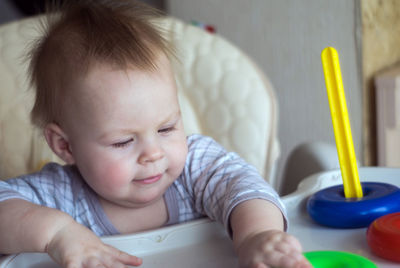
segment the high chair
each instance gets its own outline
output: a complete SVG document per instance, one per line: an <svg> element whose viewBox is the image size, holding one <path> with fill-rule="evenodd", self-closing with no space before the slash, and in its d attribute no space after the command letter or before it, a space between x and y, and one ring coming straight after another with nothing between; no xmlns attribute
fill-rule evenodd
<svg viewBox="0 0 400 268"><path fill-rule="evenodd" d="M277 103L271 83L244 53L219 35L210 34L199 28L195 27L173 18L169 18L162 22L168 32L168 36L177 47L180 62L174 62L174 66L186 133L200 133L212 137L228 149L238 153L257 168L267 181L275 185L274 169L279 153L279 146L277 136ZM49 161L61 162L46 145L41 133L30 124L29 114L33 101L33 93L27 80L27 62L24 57L28 46L38 34L38 17L33 17L0 26L0 139L0 179L5 179L36 170Z"/></svg>
<svg viewBox="0 0 400 268"><path fill-rule="evenodd" d="M212 34L174 18L167 18L161 22L167 31L168 37L176 45L180 61L173 62L186 134L197 133L211 136L229 150L236 152L256 167L266 180L275 186L276 182L274 172L279 153L279 145L277 135L277 103L272 85L250 58L239 49L217 34ZM0 179L5 179L37 170L47 162L53 161L63 163L49 149L40 131L31 125L29 115L33 102L33 92L27 80L27 61L24 59L27 47L38 34L39 17L33 17L0 26ZM186 243L213 238L213 246L208 248L216 254L230 256L225 263L215 262L216 267L234 267L235 262L229 240L222 228L202 220L186 225L165 228L156 233L139 234L144 240L136 239L133 243L130 237L109 238L112 244L115 238L118 242L118 247L128 251L134 247L137 255L137 246L147 244L156 251L165 246L162 242L168 237L169 248L173 249ZM40 259L30 258L25 262L31 264L47 256L40 255ZM185 237L190 242L184 242L178 237ZM217 247L227 242L227 247ZM21 267L28 267L20 263Z"/></svg>

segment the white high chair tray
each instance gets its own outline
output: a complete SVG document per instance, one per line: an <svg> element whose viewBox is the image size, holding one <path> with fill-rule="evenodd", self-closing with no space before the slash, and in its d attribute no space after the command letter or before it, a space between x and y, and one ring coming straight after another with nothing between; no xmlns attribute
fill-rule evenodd
<svg viewBox="0 0 400 268"><path fill-rule="evenodd" d="M191 222L136 234L106 237L101 240L122 250L143 258L143 263L140 267L146 268L157 267L169 268L186 267L200 268L201 267L215 268L220 267L238 267L236 259L231 242L224 229L221 225L206 219L202 219ZM36 268L53 268L60 267L51 260L47 254L39 253L24 253L9 256L0 261L0 268L19 268L23 267Z"/></svg>
<svg viewBox="0 0 400 268"><path fill-rule="evenodd" d="M206 267L211 268L234 268L238 266L231 242L222 226L206 219L200 219L192 222L131 235L107 237L102 240L120 249L143 258L144 262L140 267L149 268L161 267L166 268ZM290 226L289 233L293 234L301 241L304 251L327 250L334 250L352 252L366 257L376 263L379 268L390 268L399 267L399 264L387 261L373 255L369 249L366 239L366 228L350 229L334 229L318 225L311 220L306 211L306 201L309 196L320 189L334 185L341 184L341 177L340 170L321 173L311 176L302 181L297 191L282 198L288 210ZM50 268L59 267L46 254L38 253L24 253L0 258L0 268L19 268L23 267L36 268ZM370 181L385 182L400 186L400 169L380 168L360 168L359 172L361 181Z"/></svg>

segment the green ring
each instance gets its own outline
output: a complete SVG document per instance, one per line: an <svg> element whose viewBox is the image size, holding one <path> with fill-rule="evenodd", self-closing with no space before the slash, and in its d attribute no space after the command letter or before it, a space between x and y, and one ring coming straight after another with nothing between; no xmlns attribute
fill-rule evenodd
<svg viewBox="0 0 400 268"><path fill-rule="evenodd" d="M310 252L307 252L303 254L307 258L314 268L344 268L342 267L351 268L377 268L377 266L371 261L366 258L356 254L352 253L336 251L314 251Z"/></svg>

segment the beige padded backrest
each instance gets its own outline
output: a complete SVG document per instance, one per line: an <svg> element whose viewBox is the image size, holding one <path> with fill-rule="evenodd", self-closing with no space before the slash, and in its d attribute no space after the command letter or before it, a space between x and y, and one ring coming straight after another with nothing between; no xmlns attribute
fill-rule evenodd
<svg viewBox="0 0 400 268"><path fill-rule="evenodd" d="M170 38L176 45L180 54L180 63L174 63L186 133L200 133L211 136L228 149L237 152L253 165L273 184L273 169L279 153L279 147L276 135L277 111L275 96L271 85L247 56L220 36L211 34L173 18L167 18L161 22L167 30ZM32 171L49 161L60 161L48 148L40 132L30 124L29 115L33 100L32 90L29 90L26 72L27 62L23 61L24 51L31 40L38 34L37 30L38 16L0 26L0 178L4 179Z"/></svg>

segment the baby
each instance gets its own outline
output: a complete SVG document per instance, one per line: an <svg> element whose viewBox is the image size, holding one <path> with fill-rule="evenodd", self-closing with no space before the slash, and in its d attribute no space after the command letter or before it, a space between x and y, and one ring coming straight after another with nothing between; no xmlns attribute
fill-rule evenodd
<svg viewBox="0 0 400 268"><path fill-rule="evenodd" d="M46 252L62 267L121 267L141 265L142 259L120 251L102 242L99 237L107 235L124 234L157 228L206 216L223 224L231 237L241 267L312 267L303 256L299 242L293 237L284 232L287 220L283 206L277 194L254 169L236 154L227 152L211 138L199 135L185 136L174 77L170 62L173 50L154 22L162 16L145 5L132 1L98 1L79 1L64 7L59 14L48 17L46 31L31 50L30 73L32 83L36 90L36 100L31 114L33 122L43 130L46 141L55 154L65 161L66 165L49 163L39 172L0 182L0 253L7 254L22 252Z"/></svg>

